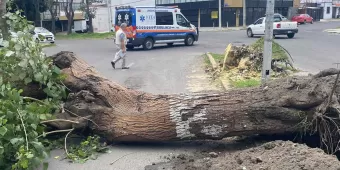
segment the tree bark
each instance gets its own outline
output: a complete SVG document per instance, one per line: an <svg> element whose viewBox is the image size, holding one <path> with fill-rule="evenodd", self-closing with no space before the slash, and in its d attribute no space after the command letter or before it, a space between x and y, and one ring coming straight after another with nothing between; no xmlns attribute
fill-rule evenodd
<svg viewBox="0 0 340 170"><path fill-rule="evenodd" d="M88 127L96 133L100 134L110 141L152 141L206 139L220 139L230 136L261 134L274 134L298 131L305 127L306 122L311 123L322 108L324 108L335 81L335 74L340 71L334 69L326 70L314 76L302 77L290 77L269 82L265 87L239 89L221 93L199 94L155 95L125 88L103 77L84 61L78 58L71 52L60 52L52 57L55 63L67 77L64 84L72 91L64 105L65 111L56 116L61 118L82 120L78 128ZM327 112L339 114L340 107L339 102L340 87L337 85ZM74 113L82 117L90 117L93 122L74 116ZM59 124L54 126L61 128L66 128L71 125Z"/></svg>
<svg viewBox="0 0 340 170"><path fill-rule="evenodd" d="M93 33L93 15L90 10L90 4L89 0L86 0L86 12L89 18L89 28L88 32L91 33Z"/></svg>
<svg viewBox="0 0 340 170"><path fill-rule="evenodd" d="M50 0L46 1L48 9L51 15L51 16L52 31L51 31L55 36L56 32L56 24L55 26L57 11L57 5L59 4L58 1L59 0Z"/></svg>
<svg viewBox="0 0 340 170"><path fill-rule="evenodd" d="M68 35L72 33L72 28L74 16L74 12L72 4L73 4L73 0L68 0L67 2L69 3L65 6L65 10L66 16L68 20L67 33Z"/></svg>
<svg viewBox="0 0 340 170"><path fill-rule="evenodd" d="M7 0L0 0L0 29L2 36L0 36L1 37L6 40L8 40L10 38L10 34L8 30L8 26L6 22L6 18L3 18L3 15L4 17L7 11L6 6Z"/></svg>

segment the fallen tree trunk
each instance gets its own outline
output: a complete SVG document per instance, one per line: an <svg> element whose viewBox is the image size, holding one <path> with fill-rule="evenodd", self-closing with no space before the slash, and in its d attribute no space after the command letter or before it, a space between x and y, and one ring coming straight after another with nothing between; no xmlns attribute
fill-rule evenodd
<svg viewBox="0 0 340 170"><path fill-rule="evenodd" d="M64 83L72 91L63 107L67 110L56 117L71 119L79 119L75 114L82 117L91 117L92 121L86 121L77 127L89 126L94 132L106 137L108 141L153 141L199 139L219 139L230 136L261 134L272 134L298 131L310 124L327 104L327 113L339 113L340 106L339 102L340 86L336 87L329 106L327 98L334 84L337 70L333 69L324 71L317 75L306 77L292 77L271 82L264 87L233 90L228 92L212 94L203 94L155 95L125 88L103 77L84 61L78 58L71 52L61 52L53 56L54 63L61 69L63 73L68 75ZM57 128L64 129L72 125L54 124Z"/></svg>

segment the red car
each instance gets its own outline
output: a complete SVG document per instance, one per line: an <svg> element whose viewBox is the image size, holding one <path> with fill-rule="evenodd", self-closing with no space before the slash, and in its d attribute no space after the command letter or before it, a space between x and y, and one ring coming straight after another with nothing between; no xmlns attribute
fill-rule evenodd
<svg viewBox="0 0 340 170"><path fill-rule="evenodd" d="M305 23L303 24L309 23L313 24L314 21L312 17L307 14L299 14L297 15L296 15L292 17L292 21L295 21L299 23Z"/></svg>

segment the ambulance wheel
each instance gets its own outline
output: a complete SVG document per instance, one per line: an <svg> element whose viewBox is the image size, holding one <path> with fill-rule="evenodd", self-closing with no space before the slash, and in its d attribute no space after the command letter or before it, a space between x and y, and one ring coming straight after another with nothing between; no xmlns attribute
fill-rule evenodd
<svg viewBox="0 0 340 170"><path fill-rule="evenodd" d="M145 39L145 40L143 44L143 49L146 50L151 50L153 48L154 44L154 43L153 39L149 38Z"/></svg>
<svg viewBox="0 0 340 170"><path fill-rule="evenodd" d="M194 43L194 37L192 35L188 35L185 40L185 45L190 46L192 46Z"/></svg>

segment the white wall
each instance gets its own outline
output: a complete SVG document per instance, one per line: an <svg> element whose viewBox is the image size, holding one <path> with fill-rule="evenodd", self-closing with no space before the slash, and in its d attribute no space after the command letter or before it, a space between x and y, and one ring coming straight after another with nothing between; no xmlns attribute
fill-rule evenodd
<svg viewBox="0 0 340 170"><path fill-rule="evenodd" d="M112 30L112 25L110 25L109 20L110 18L113 25L115 22L115 7L118 6L126 5L135 6L154 6L155 0L111 0L111 6L110 4L111 13L111 17L109 10L108 11L107 7L97 7L96 13L96 17L93 20L93 24L94 32L108 32L110 27Z"/></svg>
<svg viewBox="0 0 340 170"><path fill-rule="evenodd" d="M93 26L94 32L108 32L110 27L109 26L109 20L108 9L105 7L97 7L95 19L94 17L93 22Z"/></svg>
<svg viewBox="0 0 340 170"><path fill-rule="evenodd" d="M115 21L115 7L118 6L126 6L124 5L129 6L127 5L132 6L155 6L155 0L111 0L111 5L112 9L111 7L112 13L112 22L114 25Z"/></svg>
<svg viewBox="0 0 340 170"><path fill-rule="evenodd" d="M332 6L332 2L324 2L320 4L321 8L322 6L324 10L323 17L323 19L331 19L332 17L332 8L333 10ZM329 13L327 13L327 9L329 6Z"/></svg>

